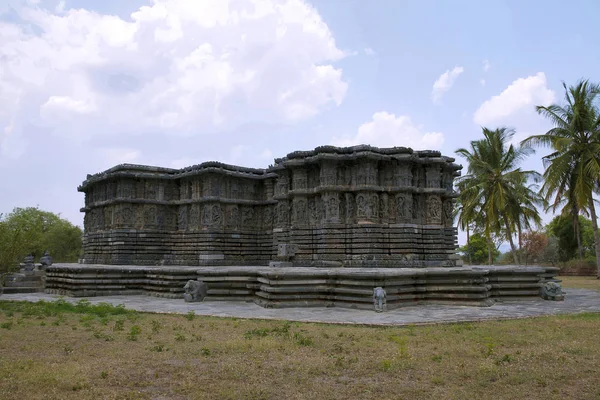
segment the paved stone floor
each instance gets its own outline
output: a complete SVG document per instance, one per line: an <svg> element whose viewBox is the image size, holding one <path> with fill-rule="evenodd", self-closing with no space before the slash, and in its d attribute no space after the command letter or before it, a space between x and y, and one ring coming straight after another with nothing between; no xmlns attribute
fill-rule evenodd
<svg viewBox="0 0 600 400"><path fill-rule="evenodd" d="M564 301L559 302L539 300L527 300L519 302L511 302L497 303L490 307L481 307L433 304L408 306L382 313L366 310L355 310L340 308L300 308L266 309L249 302L206 301L201 303L187 303L182 300L165 299L147 296L107 296L86 298L92 303L106 302L114 305L123 304L127 308L145 312L168 313L179 313L183 314L193 311L197 315L243 318L288 320L293 321L350 324L383 325L402 325L439 323L522 318L547 315L588 312L600 312L600 291L581 289L565 289L566 297ZM50 301L60 298L60 296L41 293L29 294L5 294L0 296L0 300L31 301L45 300ZM66 297L63 299L74 303L82 299Z"/></svg>

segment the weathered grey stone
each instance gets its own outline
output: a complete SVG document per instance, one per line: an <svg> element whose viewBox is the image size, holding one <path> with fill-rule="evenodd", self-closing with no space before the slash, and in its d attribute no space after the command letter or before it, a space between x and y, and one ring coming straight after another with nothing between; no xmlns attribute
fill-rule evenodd
<svg viewBox="0 0 600 400"><path fill-rule="evenodd" d="M45 251L43 256L40 259L41 269L45 269L47 267L52 265L53 261L48 251Z"/></svg>
<svg viewBox="0 0 600 400"><path fill-rule="evenodd" d="M187 302L198 302L203 301L206 296L208 292L208 286L203 281L195 280L189 280L184 287L184 300Z"/></svg>
<svg viewBox="0 0 600 400"><path fill-rule="evenodd" d="M564 300L564 295L561 286L558 282L551 281L542 284L540 288L540 293L541 297L545 300L562 301Z"/></svg>
<svg viewBox="0 0 600 400"><path fill-rule="evenodd" d="M125 164L88 177L78 189L85 193L84 241L82 262L87 264L224 266L229 265L268 265L270 261L290 261L295 266L329 267L336 265L347 267L451 267L456 265L456 229L452 226L451 209L456 194L451 186L461 167L455 164L453 159L431 151L415 151L405 148L381 149L369 146L341 148L323 146L311 151L295 152L276 160L274 165L266 169L254 169L209 162L177 170L173 169Z"/></svg>
<svg viewBox="0 0 600 400"><path fill-rule="evenodd" d="M376 312L383 312L386 305L386 291L381 287L377 287L373 289L373 298L374 308Z"/></svg>
<svg viewBox="0 0 600 400"><path fill-rule="evenodd" d="M70 264L58 265L49 266L46 272L46 292L75 296L144 293L152 296L168 298L184 298L184 287L188 281L203 281L208 287L205 294L209 300L239 300L254 301L266 307L290 307L298 304L373 309L374 301L373 288L386 288L385 307L390 309L422 302L489 306L498 301L504 301L540 298L540 282L553 281L558 269L550 267L493 267L471 268L467 267L439 268L331 268L296 267L284 268L235 266L204 267L124 266Z"/></svg>
<svg viewBox="0 0 600 400"><path fill-rule="evenodd" d="M24 258L23 263L19 264L22 271L33 271L35 268L35 262L34 264L35 259L33 255L30 253Z"/></svg>

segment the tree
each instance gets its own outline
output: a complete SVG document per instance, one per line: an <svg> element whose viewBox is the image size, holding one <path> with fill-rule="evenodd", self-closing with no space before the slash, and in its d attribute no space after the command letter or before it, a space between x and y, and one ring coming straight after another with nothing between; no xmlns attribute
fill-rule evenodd
<svg viewBox="0 0 600 400"><path fill-rule="evenodd" d="M544 134L531 136L522 143L550 147L553 151L542 158L545 166L543 192L547 199L554 197L553 204L567 207L565 211L571 213L575 225L577 225L579 212L583 210L588 212L592 220L598 276L600 279L600 241L594 196L600 190L600 112L598 103L600 91L600 86L581 79L575 86L568 87L564 82L565 98L565 105L536 106L537 112L552 121L554 127Z"/></svg>
<svg viewBox="0 0 600 400"><path fill-rule="evenodd" d="M476 265L485 263L491 253L492 257L493 261L501 254L493 243L490 249L488 241L481 233L474 233L470 238L469 243L458 250L466 258Z"/></svg>
<svg viewBox="0 0 600 400"><path fill-rule="evenodd" d="M581 253L580 260L585 256L593 254L594 250L594 243L592 222L588 219L582 216L578 216L577 221L577 232L575 226L573 219L568 215L561 214L555 217L546 227L547 234L556 238L558 251L558 260L563 262L574 259L579 250Z"/></svg>
<svg viewBox="0 0 600 400"><path fill-rule="evenodd" d="M510 244L515 264L520 264L513 238L513 234L521 229L523 224L530 225L529 220L539 224L540 218L536 205L542 204L542 199L532 186L528 185L529 181L537 182L541 176L535 171L522 170L517 166L524 158L534 151L528 146L520 146L516 147L509 143L514 134L513 130L506 128L500 128L493 130L483 128L484 139L472 141L470 150L462 148L457 150L457 154L465 158L469 164L467 174L458 180L458 185L463 188L460 194L464 213L468 215L479 214L483 224L483 230L491 249L492 235L504 232L504 237ZM491 252L488 256L488 262L492 264L492 257Z"/></svg>
<svg viewBox="0 0 600 400"><path fill-rule="evenodd" d="M82 232L80 228L61 218L56 214L29 207L31 208L16 208L7 215L0 214L0 273L5 273L15 269L25 256L31 252L38 259L46 250L50 252L55 262L73 262L77 260L81 251L82 241Z"/></svg>
<svg viewBox="0 0 600 400"><path fill-rule="evenodd" d="M533 231L523 232L523 252L525 265L528 265L529 263L538 262L541 258L544 251L548 245L548 239L547 235L541 232Z"/></svg>

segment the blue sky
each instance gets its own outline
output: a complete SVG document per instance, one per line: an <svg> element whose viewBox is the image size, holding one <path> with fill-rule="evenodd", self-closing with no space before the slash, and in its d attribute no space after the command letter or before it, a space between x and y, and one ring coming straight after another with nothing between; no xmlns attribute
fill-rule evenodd
<svg viewBox="0 0 600 400"><path fill-rule="evenodd" d="M15 206L41 206L81 225L83 197L75 189L88 175L124 162L179 167L214 160L262 168L291 151L327 144L349 145L364 142L382 147L398 145L437 149L450 156L480 135L480 127L510 126L517 130L516 140L549 129L548 123L534 113L534 106L563 100L561 80L573 85L579 78L597 79L600 2L594 1L506 1L464 1L260 0L215 0L100 1L0 0L0 212L9 212ZM523 166L541 170L542 149Z"/></svg>

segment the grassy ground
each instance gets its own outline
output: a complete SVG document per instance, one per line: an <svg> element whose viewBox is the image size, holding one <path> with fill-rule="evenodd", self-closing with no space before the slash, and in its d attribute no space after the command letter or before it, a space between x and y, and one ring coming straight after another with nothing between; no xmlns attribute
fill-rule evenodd
<svg viewBox="0 0 600 400"><path fill-rule="evenodd" d="M297 399L480 398L579 399L600 397L600 313L506 321L395 328L350 326L213 318L189 315L162 315L138 313L107 305L95 306L82 302L75 306L60 301L51 303L0 302L0 399L19 399Z"/></svg>
<svg viewBox="0 0 600 400"><path fill-rule="evenodd" d="M574 288L589 289L600 290L600 280L595 276L562 276L558 278L562 281L561 285L566 288Z"/></svg>

